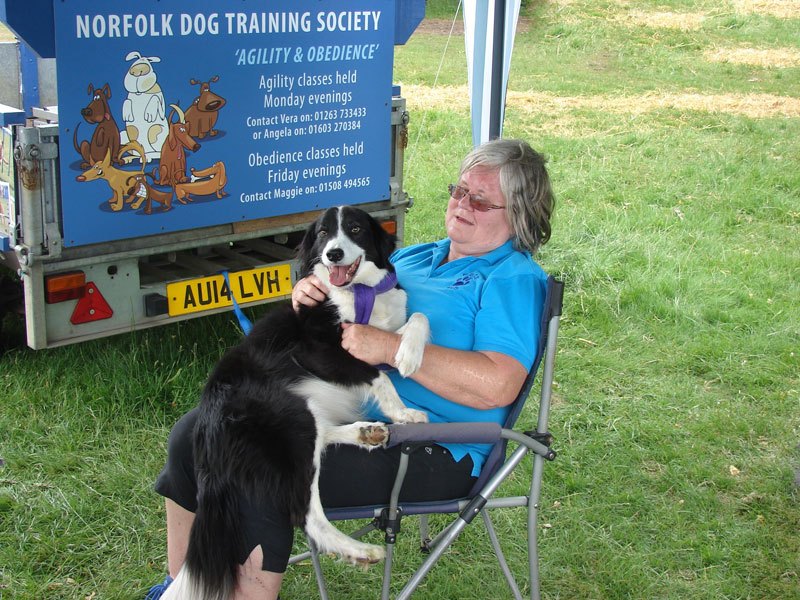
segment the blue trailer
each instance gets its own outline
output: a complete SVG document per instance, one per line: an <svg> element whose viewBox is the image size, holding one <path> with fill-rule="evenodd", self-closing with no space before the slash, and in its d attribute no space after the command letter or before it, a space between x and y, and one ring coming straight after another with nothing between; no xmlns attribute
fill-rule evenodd
<svg viewBox="0 0 800 600"><path fill-rule="evenodd" d="M287 297L295 280L294 249L306 228L326 206L359 204L403 240L405 212L412 202L403 186L403 161L409 118L403 97L392 83L393 47L406 41L424 16L424 1L386 0L285 0L268 3L243 0L108 0L101 5L87 0L2 0L0 18L40 59L55 59L57 104L44 107L26 106L4 111L0 142L0 269L17 273L22 283L28 346L37 350L136 330L231 309L233 304L253 305Z"/></svg>

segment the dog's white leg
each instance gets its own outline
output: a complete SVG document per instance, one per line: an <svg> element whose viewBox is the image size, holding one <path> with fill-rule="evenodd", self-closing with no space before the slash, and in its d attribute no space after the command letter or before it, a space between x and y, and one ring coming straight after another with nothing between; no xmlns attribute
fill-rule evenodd
<svg viewBox="0 0 800 600"><path fill-rule="evenodd" d="M427 414L421 411L408 408L404 405L391 381L384 372L380 372L378 376L372 383L370 389L370 393L375 399L381 411L395 423L411 423L428 422Z"/></svg>
<svg viewBox="0 0 800 600"><path fill-rule="evenodd" d="M370 450L380 447L385 447L389 437L389 432L385 424L380 422L355 422L355 423L325 428L325 444L338 444L340 443L354 445Z"/></svg>
<svg viewBox="0 0 800 600"><path fill-rule="evenodd" d="M424 349L430 337L429 324L426 316L421 313L414 313L402 327L397 331L402 337L400 345L395 357L395 361L398 370L403 377L408 377L420 368L423 357Z"/></svg>
<svg viewBox="0 0 800 600"><path fill-rule="evenodd" d="M328 436L324 433L317 437L315 445L314 465L315 471L312 483L309 509L306 519L305 531L308 536L315 544L320 553L335 553L344 561L354 565L365 565L381 561L385 556L385 550L380 546L368 544L358 541L342 533L329 522L324 513L319 494L319 474L322 451Z"/></svg>

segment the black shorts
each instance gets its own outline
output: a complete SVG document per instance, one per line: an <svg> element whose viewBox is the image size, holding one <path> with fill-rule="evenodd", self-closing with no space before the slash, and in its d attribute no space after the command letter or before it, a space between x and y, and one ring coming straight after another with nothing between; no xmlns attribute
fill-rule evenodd
<svg viewBox="0 0 800 600"><path fill-rule="evenodd" d="M400 447L368 451L353 445L330 446L324 453L320 478L320 494L323 506L327 508L381 504L388 503L400 456ZM421 448L412 456L400 499L406 502L443 500L466 495L476 480L471 474L474 464L468 455L457 463L446 448L436 445ZM263 570L284 573L292 550L294 531L285 508L267 499L257 506L243 506L242 520L246 525L246 553L243 549L242 563L256 545L261 545L264 553ZM198 410L194 409L182 417L173 428L169 437L166 465L156 480L155 490L190 512L196 512L197 505L196 498L197 493L192 446L192 434Z"/></svg>

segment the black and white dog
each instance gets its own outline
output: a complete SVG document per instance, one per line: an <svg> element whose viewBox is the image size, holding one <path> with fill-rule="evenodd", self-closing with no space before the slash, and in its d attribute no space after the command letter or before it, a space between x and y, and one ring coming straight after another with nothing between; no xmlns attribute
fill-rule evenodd
<svg viewBox="0 0 800 600"><path fill-rule="evenodd" d="M351 206L328 209L306 232L298 255L301 276L314 273L330 288L329 300L312 308L279 307L266 314L239 345L229 350L215 367L202 394L193 442L198 486L198 506L184 566L163 599L220 600L228 598L236 586L237 565L242 562L244 524L239 521L239 501L258 505L258 499L270 494L278 505L288 507L293 526L303 527L320 552L333 553L356 565L382 560L384 548L359 542L340 532L325 517L319 496L318 481L321 456L327 443L347 443L372 448L386 444L388 432L382 423L361 422L363 403L372 396L385 415L395 422L426 422L426 414L404 407L386 373L353 357L341 347L341 322L364 322L403 334L396 361L404 377L418 370L429 334L427 318L417 312L406 322L405 292L396 285L394 270L388 259L397 241L369 215Z"/></svg>

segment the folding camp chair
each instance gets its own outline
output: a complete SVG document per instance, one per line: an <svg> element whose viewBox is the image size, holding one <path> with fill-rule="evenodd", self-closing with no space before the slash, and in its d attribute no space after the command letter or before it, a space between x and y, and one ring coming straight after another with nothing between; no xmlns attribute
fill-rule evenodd
<svg viewBox="0 0 800 600"><path fill-rule="evenodd" d="M385 532L386 553L381 599L389 600L394 546L402 517L416 515L420 517L420 533L423 550L429 554L396 598L402 600L410 596L446 550L479 513L482 517L500 566L515 598L522 600L522 595L503 554L497 534L488 513L489 509L516 507L527 507L530 598L539 599L539 580L537 534L537 519L544 461L555 459L548 424L558 330L563 298L563 283L549 276L537 357L503 427L494 423L463 423L390 425L390 446L401 445L401 459L388 506L349 507L325 510L330 521L357 519L373 519L370 523L351 535L358 539L370 531L381 530ZM421 503L403 503L398 500L411 455L418 449L432 443L490 443L494 446L474 486L466 497L451 500ZM492 498L498 487L516 468L528 453L533 453L531 486L528 495ZM518 431L513 428L534 383L539 364L544 359L541 381L537 428L533 431ZM290 558L290 565L311 557L322 600L329 600L317 550L310 543L310 551ZM428 538L428 515L441 513L458 515L433 541ZM506 457L508 441L516 442L516 448Z"/></svg>

